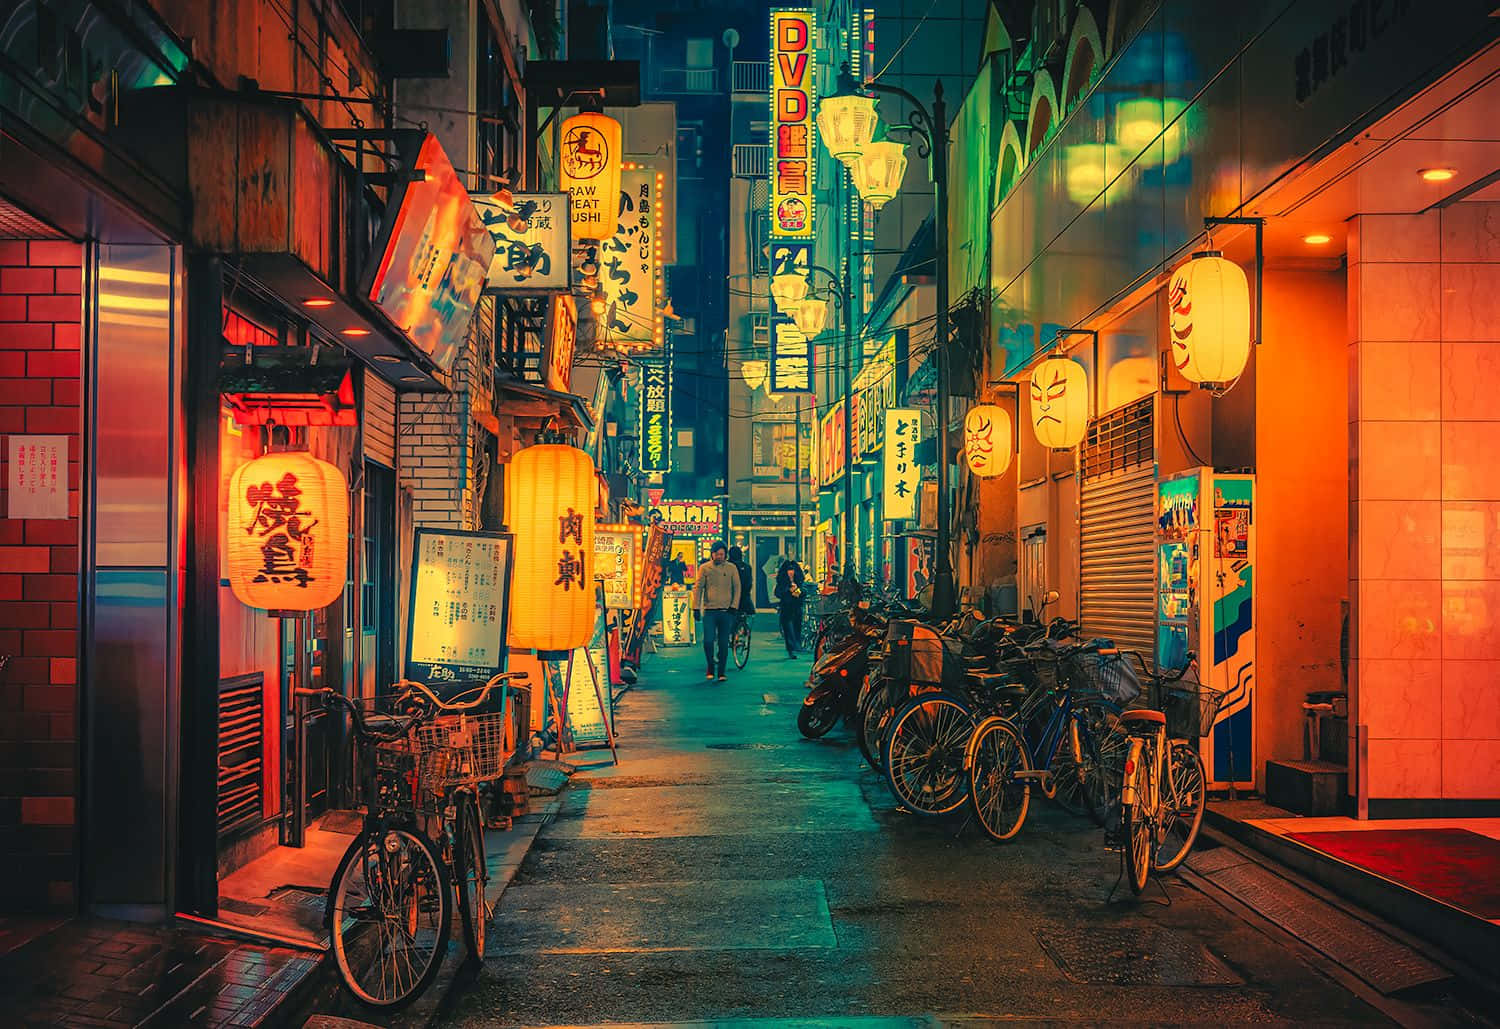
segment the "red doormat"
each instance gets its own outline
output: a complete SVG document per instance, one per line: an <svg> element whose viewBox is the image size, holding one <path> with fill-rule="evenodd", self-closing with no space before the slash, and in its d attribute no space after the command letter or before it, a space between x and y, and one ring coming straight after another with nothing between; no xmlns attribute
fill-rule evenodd
<svg viewBox="0 0 1500 1029"><path fill-rule="evenodd" d="M1455 827L1438 829L1380 829L1325 832L1289 833L1289 838L1486 919L1500 919L1500 840Z"/></svg>

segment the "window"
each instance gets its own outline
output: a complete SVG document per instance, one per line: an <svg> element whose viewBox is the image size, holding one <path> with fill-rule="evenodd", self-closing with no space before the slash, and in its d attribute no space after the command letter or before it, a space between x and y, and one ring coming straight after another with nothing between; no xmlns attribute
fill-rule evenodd
<svg viewBox="0 0 1500 1029"><path fill-rule="evenodd" d="M772 477L791 482L796 464L796 423L789 422L752 423L751 430L752 472L757 477ZM807 463L806 445L811 439L804 441L803 463Z"/></svg>
<svg viewBox="0 0 1500 1029"><path fill-rule="evenodd" d="M693 38L686 41L685 49L685 67L690 68L713 68L714 50L714 41L710 38Z"/></svg>

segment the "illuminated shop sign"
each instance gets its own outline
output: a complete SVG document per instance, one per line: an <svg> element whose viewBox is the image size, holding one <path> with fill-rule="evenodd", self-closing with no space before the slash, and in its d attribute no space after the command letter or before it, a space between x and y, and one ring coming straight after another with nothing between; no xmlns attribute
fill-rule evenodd
<svg viewBox="0 0 1500 1029"><path fill-rule="evenodd" d="M917 513L921 470L915 457L917 445L921 442L921 426L920 411L912 408L895 408L885 411L885 436L883 488L883 515L888 520L913 519Z"/></svg>
<svg viewBox="0 0 1500 1029"><path fill-rule="evenodd" d="M565 193L511 194L508 190L491 194L470 196L480 216L495 240L496 252L488 273L485 291L514 293L565 290L570 287L571 255L571 237L569 215L569 195Z"/></svg>
<svg viewBox="0 0 1500 1029"><path fill-rule="evenodd" d="M773 295L771 299L769 393L813 393L814 345L794 323L789 312L780 311ZM771 276L797 273L805 274L811 262L812 244L799 242L773 242L771 246Z"/></svg>
<svg viewBox="0 0 1500 1029"><path fill-rule="evenodd" d="M815 16L811 9L778 9L772 11L771 100L773 130L770 199L773 237L785 238L811 238L813 231L815 164L814 82L816 73Z"/></svg>
<svg viewBox="0 0 1500 1029"><path fill-rule="evenodd" d="M643 362L641 393L641 471L665 473L670 470L671 416L670 388L671 380L671 367L666 361L655 360Z"/></svg>
<svg viewBox="0 0 1500 1029"><path fill-rule="evenodd" d="M598 248L599 280L607 303L596 334L599 341L620 348L636 350L663 346L664 340L662 317L662 241L664 233L672 230L659 203L664 184L663 172L630 163L622 173L615 232Z"/></svg>
<svg viewBox="0 0 1500 1029"><path fill-rule="evenodd" d="M667 500L650 512L651 516L660 515L661 519L660 525L673 536L716 537L722 533L722 506L718 501L702 500Z"/></svg>

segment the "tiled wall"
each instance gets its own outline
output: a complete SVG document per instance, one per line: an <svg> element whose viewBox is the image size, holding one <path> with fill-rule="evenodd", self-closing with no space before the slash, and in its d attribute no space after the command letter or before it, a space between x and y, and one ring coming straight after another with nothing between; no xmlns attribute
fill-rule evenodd
<svg viewBox="0 0 1500 1029"><path fill-rule="evenodd" d="M1355 613L1351 678L1355 720L1364 725L1359 781L1365 799L1500 799L1500 377L1500 203L1464 203L1417 216L1363 216L1352 221L1349 246L1350 404L1350 564Z"/></svg>
<svg viewBox="0 0 1500 1029"><path fill-rule="evenodd" d="M0 911L71 907L74 897L78 613L81 252L76 243L0 240L0 655L13 655L0 677L0 870ZM69 438L68 486L70 518L59 520L12 520L5 517L10 434L66 434Z"/></svg>

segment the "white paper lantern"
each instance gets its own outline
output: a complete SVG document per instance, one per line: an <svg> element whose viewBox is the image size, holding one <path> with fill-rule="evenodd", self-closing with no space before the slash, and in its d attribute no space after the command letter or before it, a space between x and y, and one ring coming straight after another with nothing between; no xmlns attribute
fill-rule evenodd
<svg viewBox="0 0 1500 1029"><path fill-rule="evenodd" d="M266 454L237 468L229 483L226 555L230 585L235 597L248 606L265 610L308 611L325 608L343 593L347 572L348 554L349 494L346 479L337 467L298 450Z"/></svg>
<svg viewBox="0 0 1500 1029"><path fill-rule="evenodd" d="M966 460L971 471L976 477L987 478L1004 474L1011 462L1014 439L1010 414L996 405L979 405L969 409L964 422L964 444Z"/></svg>
<svg viewBox="0 0 1500 1029"><path fill-rule="evenodd" d="M1030 408L1032 424L1038 441L1044 446L1056 450L1069 450L1078 445L1086 432L1089 409L1087 374L1079 362L1064 358L1049 358L1038 365L1032 374L1030 385Z"/></svg>
<svg viewBox="0 0 1500 1029"><path fill-rule="evenodd" d="M1169 288L1169 325L1172 361L1186 380L1211 386L1229 383L1241 376L1249 357L1251 316L1248 283L1244 271L1217 251L1200 251L1174 273Z"/></svg>

